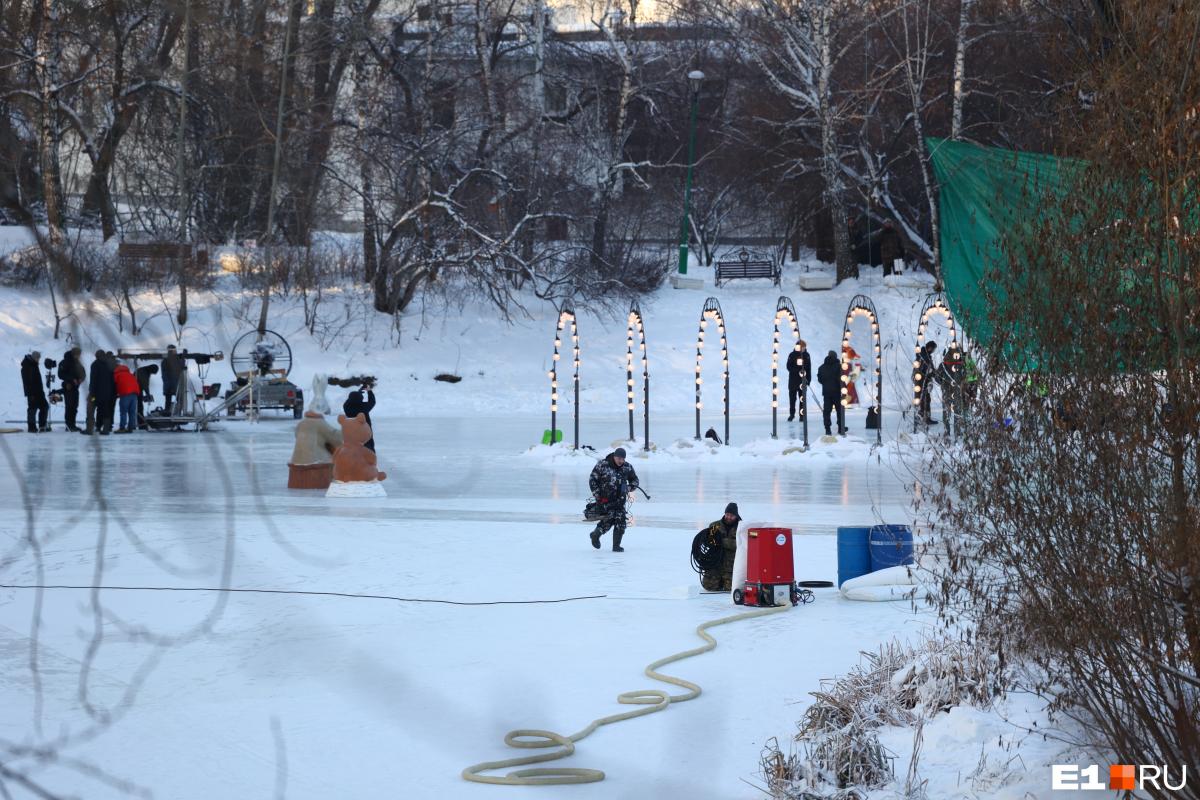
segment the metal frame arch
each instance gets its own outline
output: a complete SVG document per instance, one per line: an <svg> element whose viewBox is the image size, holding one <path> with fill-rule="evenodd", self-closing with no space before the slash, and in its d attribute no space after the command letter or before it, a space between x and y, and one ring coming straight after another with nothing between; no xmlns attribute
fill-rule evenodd
<svg viewBox="0 0 1200 800"><path fill-rule="evenodd" d="M882 351L878 315L871 299L865 295L859 294L852 299L847 311L843 332L840 362L842 375L841 402L844 409L848 403L849 363L845 353L851 341L851 324L856 316L865 316L871 321L875 364L876 394L874 407L877 417L877 445L882 442Z"/></svg>
<svg viewBox="0 0 1200 800"><path fill-rule="evenodd" d="M650 443L649 432L650 419L649 410L650 382L648 370L648 357L644 327L644 323L638 302L635 298L631 303L627 319L627 338L626 369L627 407L629 418L629 441L635 441L634 424L634 379L633 375L634 353L634 332L638 337L643 383L644 437L643 450L648 451Z"/></svg>
<svg viewBox="0 0 1200 800"><path fill-rule="evenodd" d="M559 313L555 335L552 367L549 373L551 384L551 444L553 444L556 425L558 398L558 365L561 356L560 351L562 347L562 334L569 319L570 323L572 342L574 398L574 449L579 450L579 378L580 356L579 337L576 314L570 301L563 303Z"/></svg>
<svg viewBox="0 0 1200 800"><path fill-rule="evenodd" d="M913 365L913 397L912 401L914 408L919 408L921 394L929 388L928 377L918 372L920 353L925 344L925 333L931 317L936 314L942 315L947 320L947 327L950 331L952 344L958 344L958 334L953 313L950 309L943 293L934 293L927 296L921 311L914 348ZM913 431L917 433L919 422L919 413L914 413Z"/></svg>
<svg viewBox="0 0 1200 800"><path fill-rule="evenodd" d="M797 315L793 304L790 298L786 296L779 296L774 321L773 349L772 354L772 438L777 438L777 418L779 402L779 380L778 369L780 345L780 324L783 319L788 319L791 327L794 339L793 346L801 340ZM808 447L807 387L804 387L804 396L802 401L805 405L802 411L804 446Z"/></svg>
<svg viewBox="0 0 1200 800"><path fill-rule="evenodd" d="M702 402L701 397L703 348L706 328L710 319L716 320L720 337L723 371L723 394L725 433L724 444L728 446L730 421L729 414L729 360L725 321L719 302L715 297L709 297L705 302L699 324L697 343L695 371L695 381L696 399L695 403L696 419L696 440L701 439L701 418Z"/></svg>

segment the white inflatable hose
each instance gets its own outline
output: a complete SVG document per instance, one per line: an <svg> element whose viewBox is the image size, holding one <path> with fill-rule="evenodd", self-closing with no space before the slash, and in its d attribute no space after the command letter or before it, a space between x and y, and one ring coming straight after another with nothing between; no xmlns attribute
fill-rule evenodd
<svg viewBox="0 0 1200 800"><path fill-rule="evenodd" d="M643 689L621 693L617 698L618 703L645 706L637 709L596 719L579 732L568 736L545 730L521 729L509 731L503 739L510 747L535 749L556 746L561 748L553 752L480 763L465 768L461 774L464 779L473 782L506 785L558 785L597 782L605 778L604 771L589 768L559 767L518 769L501 776L482 775L487 771L557 760L572 755L575 750L575 744L602 726L664 710L671 704L694 699L701 694L701 686L683 679L656 672L659 667L710 651L716 647L716 641L706 629L738 621L780 612L792 608L789 604L740 613L703 623L696 628L696 634L705 640L705 644L655 661L645 668L644 674L653 679L685 688L687 692L673 696L660 689Z"/></svg>

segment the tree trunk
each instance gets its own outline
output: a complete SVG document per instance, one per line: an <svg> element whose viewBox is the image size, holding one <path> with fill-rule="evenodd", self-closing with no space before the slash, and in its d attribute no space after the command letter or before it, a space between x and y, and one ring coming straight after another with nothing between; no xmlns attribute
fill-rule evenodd
<svg viewBox="0 0 1200 800"><path fill-rule="evenodd" d="M603 192L593 221L591 265L594 270L603 269L606 259L606 247L609 210L608 192Z"/></svg>
<svg viewBox="0 0 1200 800"><path fill-rule="evenodd" d="M189 206L186 155L186 137L188 113L187 94L189 73L193 67L190 32L191 24L191 0L184 0L184 69L181 76L178 126L177 179L179 226L179 268L178 275L180 298L177 321L181 328L187 324L188 316L187 284L192 260L185 251L182 245L188 241L188 220Z"/></svg>
<svg viewBox="0 0 1200 800"><path fill-rule="evenodd" d="M373 177L369 157L364 156L360 166L363 212L363 225L362 242L364 273L364 280L370 284L375 278L380 269L379 264L377 232L378 222L373 196Z"/></svg>
<svg viewBox="0 0 1200 800"><path fill-rule="evenodd" d="M305 150L305 165L297 179L298 187L292 198L295 211L295 227L294 244L309 245L316 220L316 205L324 174L323 166L327 160L334 139L336 102L352 53L359 45L358 34L338 37L339 24L335 18L336 0L318 0L312 20L315 24L309 48L313 53L311 87L312 99L307 124L308 144ZM366 31L381 0L371 0L362 11L355 11L357 28Z"/></svg>
<svg viewBox="0 0 1200 800"><path fill-rule="evenodd" d="M56 85L58 70L58 42L54 0L41 0L41 17L37 40L37 60L41 104L40 123L40 163L43 199L45 206L50 245L57 251L63 242L61 181L59 168ZM78 281L67 276L67 290L78 291Z"/></svg>
<svg viewBox="0 0 1200 800"><path fill-rule="evenodd" d="M281 164L284 124L289 72L293 58L292 49L293 32L298 24L301 0L293 0L289 4L289 13L285 35L275 129L274 150L267 209L267 223L264 235L266 242L262 293L259 319L257 329L261 336L266 330L273 279L272 245L275 234L275 220L276 202Z"/></svg>
<svg viewBox="0 0 1200 800"><path fill-rule="evenodd" d="M817 86L818 104L818 113L821 129L821 170L824 178L827 201L832 214L837 282L858 277L858 266L851 250L841 171L836 139L836 119L831 97L831 83L833 66L830 17L831 9L823 3L817 13L816 42L819 53L819 65Z"/></svg>
<svg viewBox="0 0 1200 800"><path fill-rule="evenodd" d="M951 139L960 139L962 134L962 127L963 107L965 96L964 84L965 76L965 54L967 41L966 37L970 13L976 0L961 0L959 19L955 43L955 52L953 69ZM923 147L923 141L919 140L919 145Z"/></svg>

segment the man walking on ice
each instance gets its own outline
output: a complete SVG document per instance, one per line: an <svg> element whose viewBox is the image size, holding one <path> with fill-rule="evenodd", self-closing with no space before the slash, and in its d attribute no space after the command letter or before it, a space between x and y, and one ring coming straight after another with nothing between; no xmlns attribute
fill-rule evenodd
<svg viewBox="0 0 1200 800"><path fill-rule="evenodd" d="M621 543L626 528L626 496L638 488L639 480L632 466L626 462L626 451L619 447L595 465L589 479L589 488L605 515L590 534L592 547L600 549L600 539L611 527L613 531L613 552L624 552Z"/></svg>

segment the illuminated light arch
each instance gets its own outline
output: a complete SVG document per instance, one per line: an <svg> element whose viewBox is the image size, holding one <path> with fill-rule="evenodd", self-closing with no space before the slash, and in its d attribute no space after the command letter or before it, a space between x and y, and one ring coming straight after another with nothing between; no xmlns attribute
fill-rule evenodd
<svg viewBox="0 0 1200 800"><path fill-rule="evenodd" d="M716 322L720 340L723 375L723 396L725 432L724 444L729 445L729 360L724 317L717 299L710 296L705 302L699 324L697 343L695 371L696 411L696 440L701 439L701 418L702 402L701 398L703 349L705 342L705 330L710 320Z"/></svg>
<svg viewBox="0 0 1200 800"><path fill-rule="evenodd" d="M918 372L920 353L925 344L925 332L932 316L939 315L944 317L951 336L951 344L958 344L958 337L954 316L947 303L943 294L936 293L928 296L922 309L914 347L913 368L913 392L914 420L913 425L914 433L918 430L919 420L919 407L921 394L929 389L928 381L930 377Z"/></svg>
<svg viewBox="0 0 1200 800"><path fill-rule="evenodd" d="M877 444L881 444L882 420L882 379L881 358L882 352L878 316L872 301L867 296L859 294L852 299L845 318L840 359L842 376L841 403L844 408L848 405L849 363L846 352L851 340L851 324L856 317L865 315L871 323L874 355L874 374L876 387L874 408L878 425L877 430Z"/></svg>
<svg viewBox="0 0 1200 800"><path fill-rule="evenodd" d="M794 341L793 345L800 340L799 324L794 306L789 297L782 296L778 299L774 322L774 329L772 359L772 438L777 438L777 418L779 403L779 388L780 384L778 370L781 337L780 328L781 322L786 319L790 326ZM804 395L801 400L802 408L803 434L804 446L808 447L808 421L806 404L807 400L807 387L804 387Z"/></svg>
<svg viewBox="0 0 1200 800"><path fill-rule="evenodd" d="M579 378L580 356L579 339L576 315L572 305L567 301L560 310L555 336L552 369L548 372L551 384L551 444L554 440L558 405L558 368L562 346L562 335L567 323L570 323L573 364L574 408L574 449L579 449Z"/></svg>
<svg viewBox="0 0 1200 800"><path fill-rule="evenodd" d="M629 419L629 441L635 441L634 424L634 336L637 335L642 372L643 386L644 435L643 449L648 451L650 446L649 429L650 420L649 413L649 404L650 384L644 323L638 302L634 300L631 304L627 319L626 385L628 415Z"/></svg>

